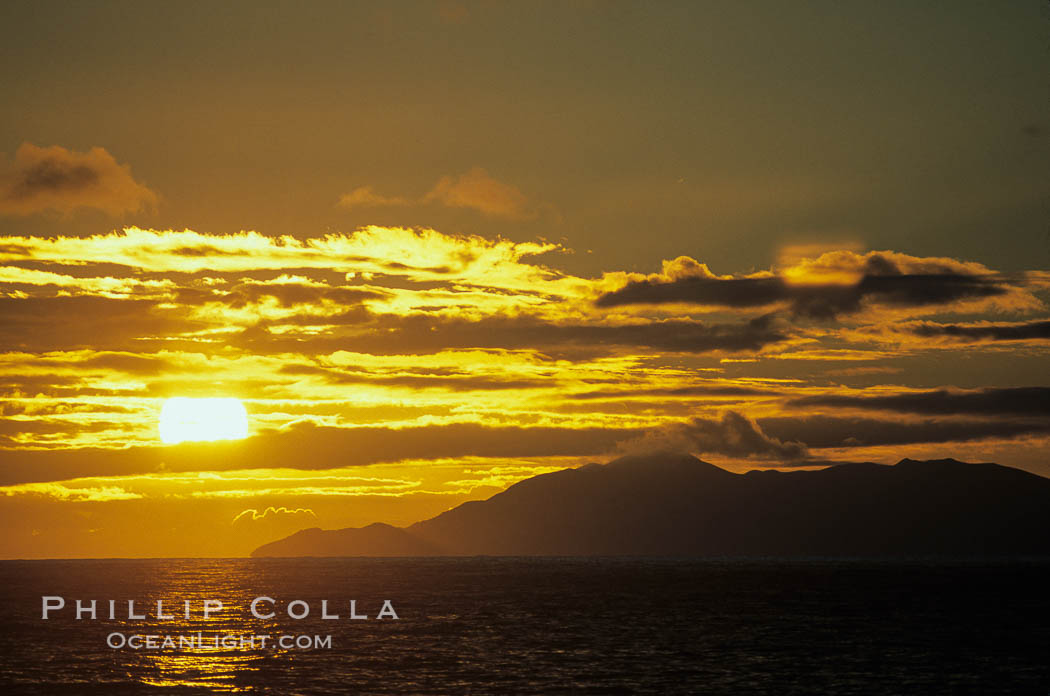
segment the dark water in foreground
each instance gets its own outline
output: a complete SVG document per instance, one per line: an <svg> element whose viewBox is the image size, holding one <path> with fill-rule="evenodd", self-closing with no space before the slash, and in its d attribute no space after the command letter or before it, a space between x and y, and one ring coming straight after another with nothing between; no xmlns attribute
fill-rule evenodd
<svg viewBox="0 0 1050 696"><path fill-rule="evenodd" d="M107 694L239 692L269 694L396 693L667 693L782 694L1050 693L1050 563L697 561L620 559L309 559L0 561L0 586L3 590L0 638L0 693ZM218 635L331 636L331 648L227 649L208 644ZM201 631L205 646L157 650L106 647L108 634L189 636ZM108 620L108 601L99 601L99 620L74 620L76 599L117 600L118 620ZM357 611L374 617L384 599L391 599L400 620L347 620L349 598L357 600ZM247 605L260 594L278 599L276 619L252 619ZM65 596L68 607L42 621L41 595ZM311 605L309 618L292 621L283 609L294 598ZM200 613L202 599L221 599L226 608L206 621ZM146 620L126 620L126 599L147 610ZM154 617L157 599L180 618L160 622ZM321 598L343 619L320 620ZM192 619L182 619L183 600L192 600Z"/></svg>

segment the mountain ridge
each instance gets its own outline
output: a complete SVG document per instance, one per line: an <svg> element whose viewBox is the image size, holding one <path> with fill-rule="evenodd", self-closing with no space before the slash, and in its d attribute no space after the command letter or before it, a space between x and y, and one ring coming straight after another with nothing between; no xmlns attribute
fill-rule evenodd
<svg viewBox="0 0 1050 696"><path fill-rule="evenodd" d="M308 529L256 548L252 557L283 556L576 555L747 556L1050 555L1050 480L1024 471L990 463L965 463L950 458L922 461L904 458L895 465L854 463L807 471L752 471L738 475L688 455L661 453L623 457L605 464L590 464L543 474L520 481L485 500L469 501L429 519L402 528L380 523L337 530Z"/></svg>

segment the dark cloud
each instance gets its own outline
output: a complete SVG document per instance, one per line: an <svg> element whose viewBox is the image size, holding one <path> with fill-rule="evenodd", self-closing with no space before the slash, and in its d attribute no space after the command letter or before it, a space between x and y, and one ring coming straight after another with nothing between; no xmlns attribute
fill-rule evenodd
<svg viewBox="0 0 1050 696"><path fill-rule="evenodd" d="M599 400L625 398L633 398L677 396L686 397L698 396L702 397L739 396L777 396L779 392L749 387L735 386L706 386L701 385L675 388L657 388L626 390L600 390L570 394L566 398L577 400Z"/></svg>
<svg viewBox="0 0 1050 696"><path fill-rule="evenodd" d="M983 277L952 273L935 274L885 275L866 275L857 287L861 297L871 297L880 303L904 306L919 306L949 303L961 299L983 298L1006 294L1007 289L997 281Z"/></svg>
<svg viewBox="0 0 1050 696"><path fill-rule="evenodd" d="M850 408L926 414L1050 415L1050 387L1019 387L1015 388L988 388L972 391L958 391L940 390L873 396L835 395L816 396L793 399L787 403L794 406L817 406L837 408Z"/></svg>
<svg viewBox="0 0 1050 696"><path fill-rule="evenodd" d="M408 271L423 271L440 274L449 274L458 270L446 265L438 266L422 266L410 265L399 262L388 261L381 264L383 268L393 273Z"/></svg>
<svg viewBox="0 0 1050 696"><path fill-rule="evenodd" d="M40 394L45 394L51 398L95 396L143 396L143 392L137 385L134 389L100 388L92 385L93 379L79 376L44 374L23 375L17 374L0 374L0 398L23 398Z"/></svg>
<svg viewBox="0 0 1050 696"><path fill-rule="evenodd" d="M144 344L137 339L152 336L166 336L206 328L205 324L184 319L180 310L163 307L157 302L146 300L117 299L89 296L25 298L0 297L0 351L27 351L74 350L83 348L140 350Z"/></svg>
<svg viewBox="0 0 1050 696"><path fill-rule="evenodd" d="M424 369L417 374L389 375L375 375L362 370L355 371L307 365L289 365L281 368L279 373L295 376L300 375L317 377L330 384L350 384L401 387L416 389L445 389L450 391L548 389L556 387L558 382L553 378L529 379L504 379L475 375L467 373L449 374L442 370L435 370L433 375Z"/></svg>
<svg viewBox="0 0 1050 696"><path fill-rule="evenodd" d="M1006 294L1006 287L997 282L983 277L952 273L929 274L865 275L854 285L828 284L792 284L779 277L722 279L702 277L690 277L667 281L639 281L630 283L622 289L602 295L597 302L598 306L607 307L637 304L681 303L739 308L764 307L778 303L787 303L795 315L824 319L859 311L865 301L897 306L923 306L949 303L957 300L990 297Z"/></svg>
<svg viewBox="0 0 1050 696"><path fill-rule="evenodd" d="M99 173L91 167L81 164L75 164L54 159L46 159L38 162L20 172L18 179L11 186L7 194L12 198L17 199L29 198L43 191L59 192L73 191L91 186L99 180Z"/></svg>
<svg viewBox="0 0 1050 696"><path fill-rule="evenodd" d="M768 316L734 324L713 324L680 320L616 326L604 325L557 324L530 317L493 317L475 321L428 316L402 317L382 314L366 327L358 326L345 335L330 331L325 336L291 337L270 334L263 324L238 337L238 343L257 351L327 353L337 350L348 350L378 354L421 354L453 349L536 349L554 354L597 355L624 348L638 348L689 353L757 351L768 345L787 340L789 336Z"/></svg>
<svg viewBox="0 0 1050 696"><path fill-rule="evenodd" d="M126 449L22 450L6 452L0 463L0 486L29 482L56 481L85 476L114 476L166 471L210 471L282 467L315 470L415 459L425 460L469 456L495 457L592 456L608 453L620 442L644 434L640 429L612 428L492 427L476 424L457 424L400 428L370 427L343 428L318 426L305 422L277 431L270 431L242 441L206 443L188 443L166 447L138 447Z"/></svg>
<svg viewBox="0 0 1050 696"><path fill-rule="evenodd" d="M902 421L824 416L776 417L760 418L757 422L765 432L779 439L803 442L810 448L845 447L954 442L1016 437L1050 432L1050 421L1043 419L1024 419L1002 420L989 419L943 420L914 420Z"/></svg>
<svg viewBox="0 0 1050 696"><path fill-rule="evenodd" d="M52 441L63 443L71 437L84 434L110 432L115 433L133 431L138 427L125 421L111 421L98 417L86 422L82 419L64 419L61 414L54 414L46 418L41 418L39 413L31 420L14 420L7 417L0 418L0 448L16 448L24 446L24 440L27 435L33 435L34 444L42 445ZM14 449L2 452L4 457L18 458L21 451ZM119 414L119 410L109 409L104 413L111 414ZM68 414L73 415L73 411L67 411Z"/></svg>
<svg viewBox="0 0 1050 696"><path fill-rule="evenodd" d="M342 311L331 314L309 311L300 312L273 322L260 322L253 327L248 327L260 330L259 337L267 337L269 324L278 324L286 326L319 326L336 327L366 325L375 315L364 305L348 306ZM332 335L332 330L328 329L325 335ZM292 340L301 340L301 338L296 338Z"/></svg>
<svg viewBox="0 0 1050 696"><path fill-rule="evenodd" d="M227 291L198 287L181 287L174 291L175 299L181 304L194 305L210 302L220 302L236 310L270 300L282 307L307 306L327 303L356 308L364 301L383 299L390 295L376 289L341 286L315 285L299 283L275 283L244 281L234 285ZM287 321L301 324L306 320L317 319L317 323L324 323L325 315L306 312Z"/></svg>
<svg viewBox="0 0 1050 696"><path fill-rule="evenodd" d="M238 250L227 250L213 245L203 244L196 244L198 245L173 247L168 250L169 253L179 256L188 257L217 257L236 256L241 254L242 252Z"/></svg>
<svg viewBox="0 0 1050 696"><path fill-rule="evenodd" d="M67 213L78 208L94 208L116 215L156 204L158 199L155 193L133 179L128 166L118 164L108 152L101 148L94 148L86 152L75 152L59 146L41 148L25 142L16 152L15 160L0 173L0 214L27 215L47 210L55 210Z"/></svg>
<svg viewBox="0 0 1050 696"><path fill-rule="evenodd" d="M987 324L940 324L932 322L920 322L908 325L899 329L918 336L935 338L942 337L964 340L1012 341L1050 339L1050 319L1030 322Z"/></svg>
<svg viewBox="0 0 1050 696"><path fill-rule="evenodd" d="M156 375L172 368L172 363L167 359L151 355L144 355L127 352L119 352L101 351L79 362L68 361L70 367L96 367L122 371L128 373Z"/></svg>
<svg viewBox="0 0 1050 696"><path fill-rule="evenodd" d="M669 281L655 281L647 280L632 282L620 289L603 295L596 301L598 306L607 307L636 304L684 303L738 307L752 307L769 305L785 299L788 292L787 284L781 279L773 277L759 278L721 279L704 277L688 277Z"/></svg>
<svg viewBox="0 0 1050 696"><path fill-rule="evenodd" d="M34 417L51 416L63 416L69 414L94 413L103 414L107 413L128 414L137 413L136 409L113 405L70 402L49 402L37 403L33 400L10 400L0 399L0 416L7 417L15 415L30 415ZM0 420L0 425L7 423Z"/></svg>
<svg viewBox="0 0 1050 696"><path fill-rule="evenodd" d="M315 305L322 302L328 302L340 305L351 306L358 305L366 300L382 299L388 295L373 289L320 286L292 283L262 283L244 282L233 287L229 293L215 298L234 308L240 308L269 299L276 301L280 306L287 307L298 305Z"/></svg>
<svg viewBox="0 0 1050 696"><path fill-rule="evenodd" d="M0 397L11 397L19 395L33 395L38 393L49 392L53 389L74 390L85 383L80 376L45 374L16 374L0 374Z"/></svg>

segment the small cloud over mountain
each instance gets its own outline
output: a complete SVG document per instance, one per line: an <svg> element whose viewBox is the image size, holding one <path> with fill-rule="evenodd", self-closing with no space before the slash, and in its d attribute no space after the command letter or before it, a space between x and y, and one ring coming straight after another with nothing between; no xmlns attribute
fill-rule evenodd
<svg viewBox="0 0 1050 696"><path fill-rule="evenodd" d="M257 522L263 520L281 517L311 517L316 518L317 516L312 509L304 508L300 508L290 509L286 507L275 507L271 506L266 508L261 512L253 508L245 509L233 518L231 524Z"/></svg>

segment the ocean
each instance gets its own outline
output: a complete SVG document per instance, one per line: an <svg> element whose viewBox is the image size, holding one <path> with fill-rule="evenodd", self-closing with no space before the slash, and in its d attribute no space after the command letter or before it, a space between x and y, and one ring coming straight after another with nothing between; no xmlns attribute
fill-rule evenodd
<svg viewBox="0 0 1050 696"><path fill-rule="evenodd" d="M1050 694L1050 561L955 562L948 561L708 560L616 558L472 558L396 559L183 559L2 561L0 567L3 595L0 638L0 693L65 694L235 693L258 694L777 694ZM44 596L66 605L42 618ZM203 617L204 600L222 601L223 609ZM128 620L128 599L145 618ZM156 618L157 600L172 618ZM376 618L389 599L386 617ZM84 611L76 619L76 599Z"/></svg>

